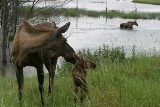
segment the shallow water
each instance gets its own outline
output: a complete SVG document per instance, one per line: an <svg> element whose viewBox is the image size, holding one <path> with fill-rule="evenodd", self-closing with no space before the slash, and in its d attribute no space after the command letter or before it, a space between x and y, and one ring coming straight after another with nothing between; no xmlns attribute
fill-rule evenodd
<svg viewBox="0 0 160 107"><path fill-rule="evenodd" d="M104 44L110 47L121 47L123 46L127 55L130 55L134 45L137 53L142 53L144 52L149 54L158 53L159 53L160 49L160 21L156 20L137 20L138 25L139 24L138 28L137 26L132 26L135 28L132 30L125 30L119 29L119 25L124 22L131 21L135 21L131 19L119 19L121 18L108 19L106 22L106 19L102 17L98 18L85 17L81 17L77 19L73 18L69 18L66 20L71 22L71 26L68 32L67 32L70 37L68 39L69 44L76 50L80 50L84 48L88 48L92 50L95 50L99 48L97 47L103 47Z"/></svg>
<svg viewBox="0 0 160 107"><path fill-rule="evenodd" d="M107 9L110 10L116 10L128 12L131 11L135 11L136 7L137 9L137 11L142 12L160 12L160 6L156 5L143 4L137 3L133 3L132 0L107 0L107 3L106 3L106 0L78 0L79 1L78 6L80 8L82 8L90 10L95 10L99 11L106 10L106 4L107 4ZM73 0L73 1L66 6L66 7L71 8L75 8L76 6L76 2L77 0Z"/></svg>
<svg viewBox="0 0 160 107"><path fill-rule="evenodd" d="M133 3L132 0L82 0L78 0L78 8L80 8L90 10L94 10L99 11L106 10L106 3L107 5L107 9L110 10L116 10L123 11L127 12L134 11L137 9L138 12L160 12L160 7L159 5L143 4L137 3ZM42 7L48 6L53 7L55 7L55 3L57 5L59 5L60 2L53 3L52 1L44 1L46 2L42 2L37 5L37 6ZM71 0L73 1L64 6L66 8L76 8L77 6L77 0ZM65 0L61 0L62 2ZM105 2L107 1L107 3Z"/></svg>
<svg viewBox="0 0 160 107"><path fill-rule="evenodd" d="M123 46L127 55L130 56L132 52L133 46L135 46L136 54L143 53L151 54L156 53L160 53L160 21L156 20L140 20L142 19L137 20L139 26L134 26L134 30L123 30L119 29L119 24L125 22L133 20L131 19L122 19L116 18L110 19L106 19L102 17L97 18L85 17L74 18L68 17L64 22L59 24L61 25L65 24L65 22L69 21L71 22L71 26L66 34L65 33L66 37L70 36L68 39L69 44L76 50L82 50L83 48L87 49L89 48L92 52L100 47L103 47L104 44L112 48L113 47L121 47ZM154 5L143 4L135 3L131 2L131 0L107 0L107 6L108 10L116 10L128 12L133 11L135 11L135 9L140 12L160 12L160 6ZM78 8L81 8L91 10L101 11L106 9L106 0L79 0L78 4ZM25 67L24 70L24 74L27 76L31 76L36 74L36 69L32 67ZM52 6L53 8L54 4L53 3L48 1L49 2L43 2L35 6L43 7L46 6ZM76 8L76 2L77 0L72 0L69 4L64 7L66 8ZM14 75L13 68L13 66L9 64L8 68L6 75ZM46 68L44 72L47 72ZM50 20L55 20L54 18ZM58 1L57 4L59 4Z"/></svg>
<svg viewBox="0 0 160 107"><path fill-rule="evenodd" d="M138 28L137 26L132 26L135 28L132 30L123 30L119 28L119 24L124 22L131 21L135 21L131 19L124 19L116 18L110 19L106 19L102 17L97 18L87 17L83 17L75 18L69 17L65 19L66 20L62 22L57 26L61 26L70 20L71 24L71 25L68 31L64 34L66 38L67 36L68 38L68 42L76 51L84 49L89 49L93 51L97 50L99 47L103 47L104 44L110 47L110 48L115 47L123 47L127 56L131 56L132 51L134 45L135 47L136 54L142 53L151 54L159 54L160 52L160 21L158 20L140 20L142 19L137 20L138 25L139 24ZM24 69L25 73L24 71L25 76L31 76L36 74L36 69L32 67L25 67ZM13 68L10 64L8 68L9 69L6 75L14 75ZM51 20L54 21L54 17L53 19L49 19ZM47 72L46 68L44 72ZM59 63L60 65L60 61L59 59Z"/></svg>

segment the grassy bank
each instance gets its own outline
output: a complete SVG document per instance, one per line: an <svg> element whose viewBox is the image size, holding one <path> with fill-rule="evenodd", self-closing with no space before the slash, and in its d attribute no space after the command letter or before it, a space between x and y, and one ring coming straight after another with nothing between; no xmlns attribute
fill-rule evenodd
<svg viewBox="0 0 160 107"><path fill-rule="evenodd" d="M160 5L160 0L133 0L133 2L138 3L149 4Z"/></svg>
<svg viewBox="0 0 160 107"><path fill-rule="evenodd" d="M87 80L89 87L90 96L90 100L86 100L82 103L78 102L76 107L136 107L156 107L160 106L159 97L160 99L160 71L160 56L149 56L143 55L135 56L133 51L132 57L126 59L124 52L118 49L111 49L111 50L105 47L92 54L88 51L83 52L86 57L96 62L98 68L94 70L88 70ZM55 78L55 86L54 103L55 107L73 107L75 104L73 100L73 82L71 77L71 73L72 65L65 63L62 68L58 70L59 74ZM17 88L16 79L11 77L0 77L0 107L18 107ZM36 77L25 77L24 94L24 107L31 107L40 106L40 96L38 90L38 85ZM47 94L48 88L48 76L45 76L45 81L44 85L45 89L45 104L49 107L53 107Z"/></svg>
<svg viewBox="0 0 160 107"><path fill-rule="evenodd" d="M45 17L58 16L60 16L58 15L74 17L81 16L98 17L102 16L105 17L106 17L106 11L94 11L90 10L78 9L78 10L74 8L70 9L63 9L65 8L58 9L48 8L50 9L38 8L34 8L33 13L35 14L32 16L38 16L42 17L41 16ZM160 13L151 13L147 12L149 13L135 12L136 11L132 12L127 12L129 13L113 10L111 10L107 12L107 17L109 18L113 18L117 17L121 18L138 19L160 19ZM30 7L24 7L19 10L19 15L23 17L26 16L27 12L29 11Z"/></svg>

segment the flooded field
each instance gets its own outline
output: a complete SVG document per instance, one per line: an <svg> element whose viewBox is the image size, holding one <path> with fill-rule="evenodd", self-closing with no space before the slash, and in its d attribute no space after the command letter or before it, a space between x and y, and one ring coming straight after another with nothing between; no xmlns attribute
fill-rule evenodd
<svg viewBox="0 0 160 107"><path fill-rule="evenodd" d="M110 10L114 10L123 11L127 12L134 11L137 9L138 12L160 12L160 6L156 5L147 4L133 3L132 0L82 0L78 0L78 4L77 3L77 0L72 0L71 2L66 5L65 4L65 8L76 8L77 6L77 4L79 9L80 8L90 10L101 11L106 10L106 5L107 5L107 9ZM36 6L43 7L47 6L54 7L56 3L58 6L59 2L54 3L51 1L44 1L46 2L42 2ZM61 2L64 2L64 0L61 0ZM107 3L105 2L107 1Z"/></svg>
<svg viewBox="0 0 160 107"><path fill-rule="evenodd" d="M135 21L131 19L118 19L120 18L108 19L106 22L106 19L102 17L98 18L85 17L81 17L77 19L73 18L68 18L67 20L71 22L71 26L69 30L67 35L69 35L70 36L68 40L69 44L71 44L75 50L80 50L84 48L88 48L92 50L95 50L104 45L104 44L110 47L124 47L125 51L128 55L130 55L134 45L136 48L136 52L139 53L144 53L142 52L149 53L159 53L160 49L160 21L156 20L137 20L138 25L139 24L138 28L137 26L132 26L135 28L132 30L127 30L119 29L119 25L124 22L131 21Z"/></svg>
<svg viewBox="0 0 160 107"><path fill-rule="evenodd" d="M80 8L91 10L101 11L106 9L106 3L107 5L108 10L115 10L128 12L132 11L136 11L134 10L137 9L137 11L142 12L160 12L160 6L156 5L141 4L139 3L133 3L132 0L82 0L78 0L78 6ZM65 7L70 8L75 8L76 6L76 2L77 0L74 0ZM105 2L107 1L107 3Z"/></svg>

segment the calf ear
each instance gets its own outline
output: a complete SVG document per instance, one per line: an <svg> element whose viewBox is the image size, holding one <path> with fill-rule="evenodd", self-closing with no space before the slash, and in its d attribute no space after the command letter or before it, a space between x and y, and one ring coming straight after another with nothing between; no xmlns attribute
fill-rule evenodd
<svg viewBox="0 0 160 107"><path fill-rule="evenodd" d="M65 33L68 29L70 25L70 22L67 23L58 29L57 34Z"/></svg>

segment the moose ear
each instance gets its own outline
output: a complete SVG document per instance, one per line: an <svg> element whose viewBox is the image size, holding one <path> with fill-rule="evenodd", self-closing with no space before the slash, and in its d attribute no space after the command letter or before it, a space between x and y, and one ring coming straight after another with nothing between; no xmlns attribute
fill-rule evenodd
<svg viewBox="0 0 160 107"><path fill-rule="evenodd" d="M67 31L70 25L70 22L67 23L58 29L57 33L59 34L64 33Z"/></svg>
<svg viewBox="0 0 160 107"><path fill-rule="evenodd" d="M75 54L73 56L75 60L78 60L78 56L79 55Z"/></svg>

